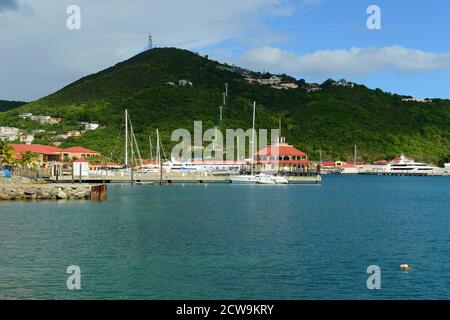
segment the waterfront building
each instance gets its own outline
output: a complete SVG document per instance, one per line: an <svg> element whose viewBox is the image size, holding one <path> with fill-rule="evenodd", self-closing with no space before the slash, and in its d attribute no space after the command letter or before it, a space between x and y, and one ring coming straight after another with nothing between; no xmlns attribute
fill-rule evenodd
<svg viewBox="0 0 450 320"><path fill-rule="evenodd" d="M312 170L311 169L312 162L308 160L307 154L286 143L285 137L280 137L277 142L273 145L266 146L266 147L256 153L256 164L257 170L265 172L275 171L288 172L296 174L305 173Z"/></svg>
<svg viewBox="0 0 450 320"><path fill-rule="evenodd" d="M85 177L89 176L89 162L85 159L81 158L74 161L73 160L72 167L72 173L73 177Z"/></svg>
<svg viewBox="0 0 450 320"><path fill-rule="evenodd" d="M72 147L61 150L61 154L62 158L67 158L71 159L75 158L79 159L86 158L92 156L99 156L100 154L99 152L91 150L86 148L80 147Z"/></svg>
<svg viewBox="0 0 450 320"><path fill-rule="evenodd" d="M10 145L14 148L16 154L16 158L20 160L25 152L31 152L37 154L39 158L38 162L42 164L46 163L55 162L61 162L67 159L81 159L86 158L90 156L97 156L101 154L98 152L84 148L80 147L74 147L63 149L58 147L45 145L33 144L14 144Z"/></svg>
<svg viewBox="0 0 450 320"><path fill-rule="evenodd" d="M27 145L29 144L13 144L11 145L14 149L16 154L16 158L19 160L23 158L23 156L26 152L30 152L34 153L38 155L38 162L41 164L52 162L59 162L61 159L61 154L60 156L61 149L52 146L33 144Z"/></svg>

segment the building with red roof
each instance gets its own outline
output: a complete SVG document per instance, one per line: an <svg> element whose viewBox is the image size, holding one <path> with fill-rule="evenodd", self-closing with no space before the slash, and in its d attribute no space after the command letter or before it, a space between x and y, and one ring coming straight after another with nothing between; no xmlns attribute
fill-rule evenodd
<svg viewBox="0 0 450 320"><path fill-rule="evenodd" d="M285 138L280 137L276 144L267 146L256 153L256 164L258 169L262 171L270 171L275 170L298 173L306 172L310 169L311 163L308 159L307 154L286 143Z"/></svg>
<svg viewBox="0 0 450 320"><path fill-rule="evenodd" d="M98 156L101 154L96 151L81 147L71 147L69 148L63 149L61 153L61 157L64 159L74 159L74 158L78 159L82 158L86 158L90 156Z"/></svg>
<svg viewBox="0 0 450 320"><path fill-rule="evenodd" d="M26 152L31 152L36 154L40 157L38 162L42 163L51 162L55 161L56 162L60 161L62 149L56 147L45 145L33 144L27 145L29 144L14 144L10 145L14 148L16 154L16 158L20 160Z"/></svg>
<svg viewBox="0 0 450 320"><path fill-rule="evenodd" d="M101 155L98 152L84 148L80 147L73 147L65 149L60 148L52 146L35 144L13 144L11 145L14 149L16 154L16 158L20 160L26 152L31 152L37 154L39 157L39 163L57 162L61 162L65 159L81 159L86 158L90 156Z"/></svg>

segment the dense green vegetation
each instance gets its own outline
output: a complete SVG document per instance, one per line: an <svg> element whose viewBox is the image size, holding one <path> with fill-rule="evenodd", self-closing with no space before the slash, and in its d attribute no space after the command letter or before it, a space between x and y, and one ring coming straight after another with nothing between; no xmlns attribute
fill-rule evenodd
<svg viewBox="0 0 450 320"><path fill-rule="evenodd" d="M252 110L252 100L257 102L257 128L278 128L278 118L282 118L282 130L289 143L307 152L313 160L318 158L320 148L323 152L325 160L352 159L354 144L358 145L360 160L370 161L395 157L402 153L420 160L437 163L450 155L450 100L435 100L431 103L402 102L400 96L358 85L353 88L333 86L330 81L323 83L321 92L309 93L303 89L280 90L246 83L240 74L218 69L218 63L188 51L171 48L161 48L145 52L105 70L83 78L48 96L19 108L0 114L0 125L13 125L30 130L39 128L60 133L75 129L78 121L98 121L102 126L99 130L84 133L80 138L72 138L64 142L63 146L79 145L95 149L116 160L120 160L123 152L123 110L128 108L143 156L148 154L148 135L155 137L155 129L159 127L166 151L175 143L170 143L170 133L177 128L188 128L192 133L194 120L203 120L203 130L219 125L223 128L251 128ZM59 125L43 127L32 121L19 119L17 115L24 112L57 116L63 119ZM223 123L219 124L219 106L222 102L223 83L229 83L229 96L223 112ZM165 83L186 78L193 82L193 87L170 86ZM35 143L51 143L52 137L44 132ZM300 86L304 80L298 80Z"/></svg>
<svg viewBox="0 0 450 320"><path fill-rule="evenodd" d="M28 103L27 102L17 101L12 101L0 100L0 112L2 112L10 110L24 105Z"/></svg>

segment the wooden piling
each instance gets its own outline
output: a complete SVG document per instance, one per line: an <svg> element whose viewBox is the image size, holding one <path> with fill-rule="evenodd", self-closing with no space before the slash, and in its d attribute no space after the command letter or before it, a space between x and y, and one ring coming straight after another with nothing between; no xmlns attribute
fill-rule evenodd
<svg viewBox="0 0 450 320"><path fill-rule="evenodd" d="M101 201L106 200L107 196L107 188L106 184L101 184L103 185L96 185L91 187L91 200L97 200Z"/></svg>

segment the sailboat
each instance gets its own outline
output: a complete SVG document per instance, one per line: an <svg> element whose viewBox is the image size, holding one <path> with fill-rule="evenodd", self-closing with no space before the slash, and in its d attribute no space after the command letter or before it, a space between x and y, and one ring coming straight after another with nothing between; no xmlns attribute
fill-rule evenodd
<svg viewBox="0 0 450 320"><path fill-rule="evenodd" d="M231 180L232 183L247 184L256 184L259 178L258 176L253 173L254 161L254 150L255 128L255 120L256 106L256 102L254 102L253 105L253 112L252 133L252 138L251 153L252 157L251 164L251 174L249 175L240 175L232 176L230 180Z"/></svg>
<svg viewBox="0 0 450 320"><path fill-rule="evenodd" d="M230 180L232 183L241 184L272 184L270 185L279 184L287 184L288 182L286 178L278 176L263 174L264 173L254 174L254 156L255 152L254 148L255 132L255 122L256 106L256 102L254 102L253 107L253 116L252 133L251 156L252 154L251 163L251 173L248 175L243 174L241 175L232 176Z"/></svg>

